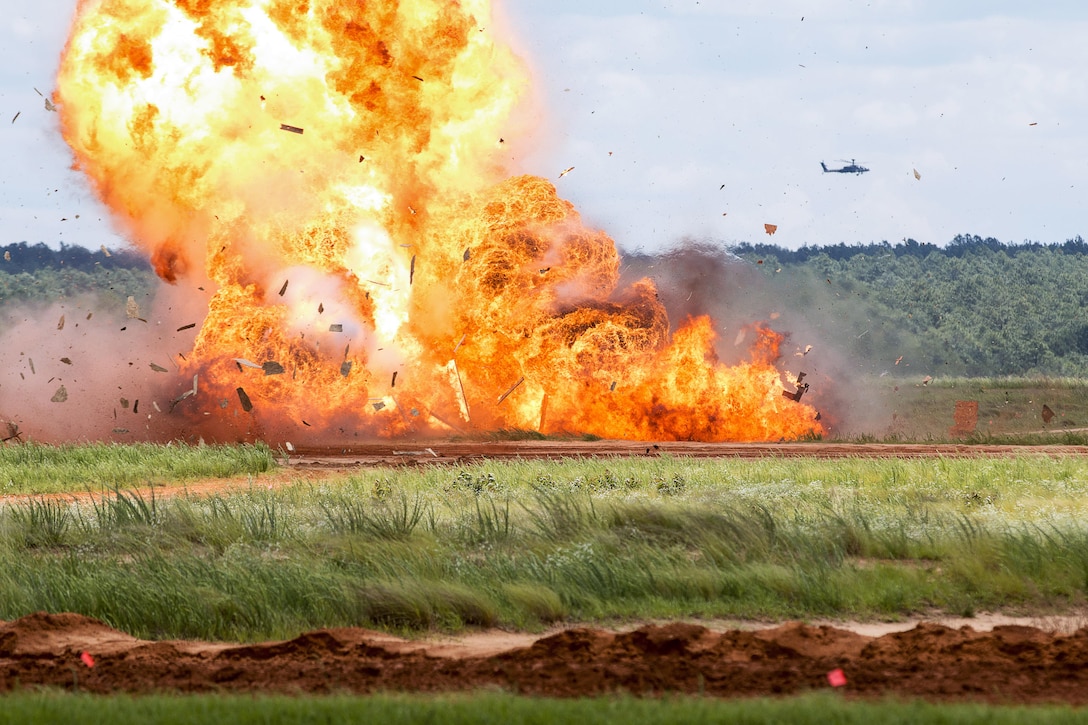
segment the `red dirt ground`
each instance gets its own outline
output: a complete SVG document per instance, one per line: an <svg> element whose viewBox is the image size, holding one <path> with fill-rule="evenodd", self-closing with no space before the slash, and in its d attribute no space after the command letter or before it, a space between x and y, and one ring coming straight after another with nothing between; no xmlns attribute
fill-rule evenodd
<svg viewBox="0 0 1088 725"><path fill-rule="evenodd" d="M540 638L530 645L497 651L404 640L361 629L317 630L288 641L239 646L220 643L140 641L83 615L37 613L0 625L0 692L42 685L101 693L193 692L366 693L381 691L430 692L498 688L524 694L569 697L622 692L643 695L698 693L721 697L789 695L829 687L827 672L841 667L848 681L841 691L848 696L875 697L887 695L943 701L980 700L995 702L1088 704L1088 628L1064 636L1025 626L999 626L988 632L923 623L908 631L870 637L831 627L791 623L759 631L715 631L693 624L649 625L627 633L575 628ZM80 655L86 651L94 660L90 668Z"/></svg>

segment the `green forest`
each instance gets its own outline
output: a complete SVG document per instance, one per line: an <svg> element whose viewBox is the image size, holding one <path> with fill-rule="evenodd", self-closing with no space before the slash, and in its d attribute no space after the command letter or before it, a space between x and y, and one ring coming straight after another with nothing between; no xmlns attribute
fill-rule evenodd
<svg viewBox="0 0 1088 725"><path fill-rule="evenodd" d="M695 287L706 288L700 299L714 316L765 319L789 332L791 347L785 353L808 344L828 348L860 374L980 376L1081 376L1088 366L1088 244L1081 237L1054 244L1008 244L989 238L961 234L943 246L909 240L895 244L808 246L792 251L774 245L745 243L729 246L686 244L657 256L624 254L625 269L657 278L662 297L672 310L683 307ZM0 247L0 303L6 307L17 303L51 301L92 293L120 299L153 291L158 284L145 257L134 251L93 250L64 244L59 249L23 243ZM675 274L685 258L694 272Z"/></svg>
<svg viewBox="0 0 1088 725"><path fill-rule="evenodd" d="M942 248L909 240L899 244L839 245L790 251L767 245L740 244L731 251L757 268L770 287L770 294L792 299L812 312L812 305L830 312L831 321L824 325L844 355L877 362L894 372L906 373L905 368L890 363L901 356L931 374L979 376L1081 376L1088 368L1088 244L1080 237L1058 244L1027 243L1010 246L991 238L959 235Z"/></svg>

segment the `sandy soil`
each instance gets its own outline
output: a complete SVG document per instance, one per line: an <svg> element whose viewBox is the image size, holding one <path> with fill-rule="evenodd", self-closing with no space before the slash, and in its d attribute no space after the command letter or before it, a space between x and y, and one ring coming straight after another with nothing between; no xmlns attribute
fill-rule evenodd
<svg viewBox="0 0 1088 725"><path fill-rule="evenodd" d="M980 700L995 702L1088 704L1088 628L1064 635L1029 626L1001 624L988 631L926 622L876 637L829 626L789 623L765 629L716 631L693 623L651 624L627 631L574 628L531 639L516 634L486 633L442 641L408 641L362 629L317 630L288 641L245 645L218 643L138 640L82 615L39 613L0 625L0 692L40 685L97 692L269 692L304 693L400 691L427 692L498 688L525 694L573 697L619 692L648 695L678 692L727 697L785 695L829 687L827 673L840 667L847 677L844 694L863 697L892 695L941 701Z"/></svg>

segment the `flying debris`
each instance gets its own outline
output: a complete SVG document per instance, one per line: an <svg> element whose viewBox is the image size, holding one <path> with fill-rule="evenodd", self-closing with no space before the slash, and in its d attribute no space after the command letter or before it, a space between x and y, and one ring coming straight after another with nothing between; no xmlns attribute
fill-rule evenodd
<svg viewBox="0 0 1088 725"><path fill-rule="evenodd" d="M769 235L774 235L777 230L778 226L775 224L764 223L765 232Z"/></svg>
<svg viewBox="0 0 1088 725"><path fill-rule="evenodd" d="M65 402L68 398L68 393L64 385L61 385L54 394L51 399L51 402L57 403L61 403Z"/></svg>
<svg viewBox="0 0 1088 725"><path fill-rule="evenodd" d="M168 369L158 365L152 362L150 363L150 367L153 371L157 372L164 373L168 372Z"/></svg>
<svg viewBox="0 0 1088 725"><path fill-rule="evenodd" d="M410 265L409 284L411 285L413 284L415 268L416 259L416 255L413 255L411 259Z"/></svg>
<svg viewBox="0 0 1088 725"><path fill-rule="evenodd" d="M845 173L843 174L853 173L859 175L867 172L870 170L863 166L857 164L855 160L851 159L848 164L844 160L843 162L845 165L841 168L836 169L832 168L828 168L824 162L820 162L824 173Z"/></svg>
<svg viewBox="0 0 1088 725"><path fill-rule="evenodd" d="M194 328L196 325L196 323L190 323L177 328L177 330L175 331L179 332Z"/></svg>
<svg viewBox="0 0 1088 725"><path fill-rule="evenodd" d="M64 329L65 321L65 316L61 315L58 322L57 326L57 330L62 330Z"/></svg>
<svg viewBox="0 0 1088 725"><path fill-rule="evenodd" d="M285 369L282 364L274 361L267 361L261 366L266 376L271 375L276 375L284 373Z"/></svg>
<svg viewBox="0 0 1088 725"><path fill-rule="evenodd" d="M916 180L920 180L921 179L921 175L919 171L917 169L913 169L913 174Z"/></svg>
<svg viewBox="0 0 1088 725"><path fill-rule="evenodd" d="M249 412L252 410L253 406L251 401L245 390L240 386L235 389L244 412Z"/></svg>
<svg viewBox="0 0 1088 725"><path fill-rule="evenodd" d="M290 125L286 124L281 124L279 129L300 135L304 133L304 129L303 128Z"/></svg>
<svg viewBox="0 0 1088 725"><path fill-rule="evenodd" d="M128 296L126 302L126 317L129 319L140 319L139 314L139 307L135 300L134 296Z"/></svg>
<svg viewBox="0 0 1088 725"><path fill-rule="evenodd" d="M562 178L574 170L575 166L572 166L567 168L560 173L558 178Z"/></svg>
<svg viewBox="0 0 1088 725"><path fill-rule="evenodd" d="M290 280L285 280L279 291L278 295L282 297L283 296L284 296L288 287L289 281Z"/></svg>
<svg viewBox="0 0 1088 725"><path fill-rule="evenodd" d="M1055 414L1045 403L1042 407L1041 416L1045 424L1049 424L1053 418Z"/></svg>
<svg viewBox="0 0 1088 725"><path fill-rule="evenodd" d="M21 111L17 112L16 113L12 119L11 123L14 124L15 120L18 118L21 113Z"/></svg>
<svg viewBox="0 0 1088 725"><path fill-rule="evenodd" d="M525 378L521 377L514 385L499 397L496 404L500 404L512 393L524 382Z"/></svg>

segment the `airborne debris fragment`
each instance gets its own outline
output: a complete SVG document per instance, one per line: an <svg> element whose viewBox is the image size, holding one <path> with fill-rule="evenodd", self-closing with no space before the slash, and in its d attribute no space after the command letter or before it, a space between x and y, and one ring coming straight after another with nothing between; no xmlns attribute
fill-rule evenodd
<svg viewBox="0 0 1088 725"><path fill-rule="evenodd" d="M330 332L343 332L343 325L340 323L333 323L335 324L330 324L329 329Z"/></svg>
<svg viewBox="0 0 1088 725"><path fill-rule="evenodd" d="M57 330L63 330L65 322L65 316L61 315L58 322L57 326Z"/></svg>
<svg viewBox="0 0 1088 725"><path fill-rule="evenodd" d="M927 375L922 382L921 385L926 386L932 381L932 376Z"/></svg>
<svg viewBox="0 0 1088 725"><path fill-rule="evenodd" d="M913 169L913 174L916 180L920 180L921 176L917 169Z"/></svg>
<svg viewBox="0 0 1088 725"><path fill-rule="evenodd" d="M813 349L813 345L810 344L805 347L803 351L795 352L795 356L801 357L805 356Z"/></svg>
<svg viewBox="0 0 1088 725"><path fill-rule="evenodd" d="M288 288L289 280L285 280L279 291L278 295L282 297L283 296L284 296L287 289Z"/></svg>
<svg viewBox="0 0 1088 725"><path fill-rule="evenodd" d="M770 235L774 235L777 230L778 226L775 224L765 223L764 226L766 234Z"/></svg>
<svg viewBox="0 0 1088 725"><path fill-rule="evenodd" d="M562 178L574 170L575 166L572 166L567 168L560 173L558 178Z"/></svg>
<svg viewBox="0 0 1088 725"><path fill-rule="evenodd" d="M279 129L286 131L298 134L300 135L304 133L304 129L303 128L290 125L286 124L281 124Z"/></svg>
<svg viewBox="0 0 1088 725"><path fill-rule="evenodd" d="M467 247L464 251L463 256L463 261L465 262L469 261L471 253L471 249Z"/></svg>
<svg viewBox="0 0 1088 725"><path fill-rule="evenodd" d="M1044 422L1044 424L1049 424L1053 418L1055 414L1045 403L1042 407L1041 415Z"/></svg>
<svg viewBox="0 0 1088 725"><path fill-rule="evenodd" d="M796 379L797 390L795 392L783 391L782 393L783 397L799 402L802 397L809 389L809 385L802 382L806 376L806 372L800 372Z"/></svg>
<svg viewBox="0 0 1088 725"><path fill-rule="evenodd" d="M612 381L610 387L610 392L614 392L617 386L617 381Z"/></svg>
<svg viewBox="0 0 1088 725"><path fill-rule="evenodd" d="M110 257L112 256L109 250L109 248L108 250L104 244L100 247L103 253L106 257Z"/></svg>
<svg viewBox="0 0 1088 725"><path fill-rule="evenodd" d="M386 404L381 401L379 401L372 404L375 411L379 411L385 408Z"/></svg>
<svg viewBox="0 0 1088 725"><path fill-rule="evenodd" d="M353 364L352 361L345 361L341 363L340 372L343 377L347 377L350 373Z"/></svg>
<svg viewBox="0 0 1088 725"><path fill-rule="evenodd" d="M415 75L410 76L414 79L415 79L418 81L423 82L423 78L420 77Z"/></svg>
<svg viewBox="0 0 1088 725"><path fill-rule="evenodd" d="M72 362L70 358L66 357L63 357L59 360L63 363L67 365L72 365Z"/></svg>
<svg viewBox="0 0 1088 725"><path fill-rule="evenodd" d="M21 432L17 424L12 421L6 421L5 423L7 430L7 436L1 439L0 442L6 442L11 440L15 440L19 442L23 442L21 438Z"/></svg>
<svg viewBox="0 0 1088 725"><path fill-rule="evenodd" d="M196 325L196 323L190 323L177 328L177 330L175 331L179 332L194 328Z"/></svg>
<svg viewBox="0 0 1088 725"><path fill-rule="evenodd" d="M525 378L521 377L514 385L499 397L496 404L500 404L524 382Z"/></svg>
<svg viewBox="0 0 1088 725"><path fill-rule="evenodd" d="M54 394L51 399L51 402L57 403L61 403L65 402L68 398L68 394L66 389L64 385L61 385Z"/></svg>
<svg viewBox="0 0 1088 725"><path fill-rule="evenodd" d="M14 116L12 119L11 123L14 124L15 120L18 118L21 113L21 111L18 111Z"/></svg>
<svg viewBox="0 0 1088 725"><path fill-rule="evenodd" d="M169 370L152 362L150 363L150 367L153 371L158 372L165 373Z"/></svg>
<svg viewBox="0 0 1088 725"><path fill-rule="evenodd" d="M285 372L285 368L279 363L275 361L267 361L261 366L266 376L281 374Z"/></svg>
<svg viewBox="0 0 1088 725"><path fill-rule="evenodd" d="M409 284L412 285L414 278L414 274L416 258L416 255L413 255L411 259L410 265L410 269Z"/></svg>
<svg viewBox="0 0 1088 725"><path fill-rule="evenodd" d="M829 684L833 687L841 687L847 685L847 679L844 672L841 668L838 668L828 672L827 677Z"/></svg>
<svg viewBox="0 0 1088 725"><path fill-rule="evenodd" d="M82 662L89 668L93 668L95 664L94 658L89 652L83 651L80 656Z"/></svg>
<svg viewBox="0 0 1088 725"><path fill-rule="evenodd" d="M10 251L5 251L4 253L4 257L5 261L9 261L11 260L11 256Z"/></svg>
<svg viewBox="0 0 1088 725"><path fill-rule="evenodd" d="M46 110L51 112L55 112L57 107L47 96L44 100L44 106Z"/></svg>
<svg viewBox="0 0 1088 725"><path fill-rule="evenodd" d="M244 411L249 413L253 407L251 400L242 387L239 386L236 390L238 397Z"/></svg>
<svg viewBox="0 0 1088 725"><path fill-rule="evenodd" d="M324 308L323 303L319 303L318 310L318 314L323 314Z"/></svg>
<svg viewBox="0 0 1088 725"><path fill-rule="evenodd" d="M139 314L139 307L135 300L134 296L127 296L126 305L125 309L127 318L132 319L140 319Z"/></svg>
<svg viewBox="0 0 1088 725"><path fill-rule="evenodd" d="M394 371L392 375L391 386L391 387L395 387L396 380L398 372L399 371Z"/></svg>

